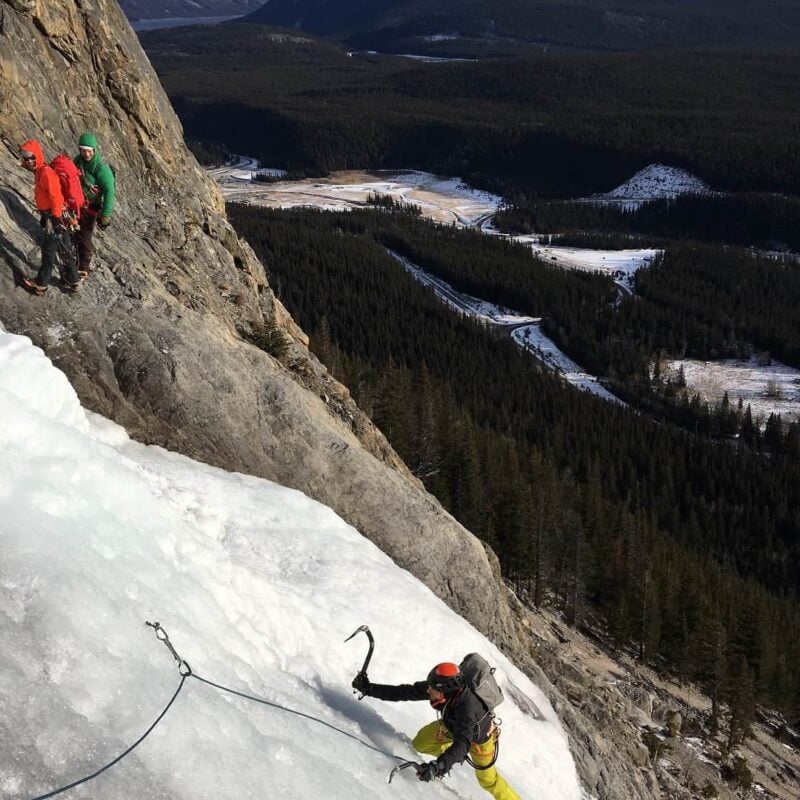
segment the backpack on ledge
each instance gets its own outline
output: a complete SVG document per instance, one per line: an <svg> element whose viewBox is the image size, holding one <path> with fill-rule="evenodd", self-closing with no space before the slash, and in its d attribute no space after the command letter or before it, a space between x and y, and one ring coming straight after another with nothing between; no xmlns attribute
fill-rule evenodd
<svg viewBox="0 0 800 800"><path fill-rule="evenodd" d="M467 684L472 691L482 702L489 712L493 712L496 706L503 702L504 696L494 676L495 669L480 654L472 653L464 657L459 667L461 672L464 676Z"/></svg>
<svg viewBox="0 0 800 800"><path fill-rule="evenodd" d="M80 216L80 212L86 202L81 183L80 171L68 155L62 153L55 156L50 165L59 177L65 207L73 212L76 217Z"/></svg>

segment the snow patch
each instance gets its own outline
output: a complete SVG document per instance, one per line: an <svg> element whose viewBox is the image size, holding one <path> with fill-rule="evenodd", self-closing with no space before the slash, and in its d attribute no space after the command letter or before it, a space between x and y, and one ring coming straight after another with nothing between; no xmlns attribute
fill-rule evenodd
<svg viewBox="0 0 800 800"><path fill-rule="evenodd" d="M210 170L209 174L216 180L226 200L278 208L310 207L332 211L369 207L371 198L378 194L419 207L424 216L439 222L470 227L478 225L497 211L504 203L499 196L470 187L458 178L443 177L424 172L411 170L366 172L362 171L345 171L332 173L327 178L265 183L256 181L254 172L264 172L257 160L241 157L234 164Z"/></svg>
<svg viewBox="0 0 800 800"><path fill-rule="evenodd" d="M516 328L512 333L512 338L522 347L530 351L546 366L560 374L566 381L580 390L589 392L607 401L624 405L622 401L605 388L600 382L598 378L584 371L555 345L542 331L540 321Z"/></svg>
<svg viewBox="0 0 800 800"><path fill-rule="evenodd" d="M719 404L727 391L731 407L736 408L741 397L744 409L750 404L753 419L763 425L772 413L782 415L783 422L800 421L800 371L794 368L773 360L767 365L761 364L754 358L747 360L728 359L716 361L705 361L690 359L671 359L667 361L665 375L676 377L682 367L689 395L697 393L713 406Z"/></svg>
<svg viewBox="0 0 800 800"><path fill-rule="evenodd" d="M583 200L594 203L621 205L628 209L633 210L645 202L663 199L674 199L680 195L691 194L709 195L714 193L708 185L701 179L682 169L660 164L651 164L638 172L623 184L608 192L594 195Z"/></svg>

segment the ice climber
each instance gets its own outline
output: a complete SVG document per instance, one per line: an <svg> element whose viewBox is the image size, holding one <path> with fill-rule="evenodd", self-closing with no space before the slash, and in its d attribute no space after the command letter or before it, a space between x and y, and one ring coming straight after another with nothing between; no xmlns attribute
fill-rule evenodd
<svg viewBox="0 0 800 800"><path fill-rule="evenodd" d="M433 760L417 768L418 780L427 782L445 776L454 765L461 763L469 757L479 784L497 800L519 800L519 797L499 774L493 764L498 732L491 713L467 684L458 666L453 663L441 663L433 668L425 681L394 686L371 683L364 672L360 672L352 682L352 687L364 695L387 701L409 701L428 700L437 713L437 720L421 728L411 742L418 752L437 757Z"/></svg>
<svg viewBox="0 0 800 800"><path fill-rule="evenodd" d="M68 290L76 292L81 282L77 272L75 255L65 217L65 203L59 178L55 171L46 163L41 145L37 140L31 139L20 145L19 152L22 166L35 174L34 195L36 207L40 215L40 223L44 231L41 249L41 264L35 281L25 277L21 282L26 289L36 295L42 295L47 289L53 274L57 255L61 256L64 271L63 280Z"/></svg>
<svg viewBox="0 0 800 800"><path fill-rule="evenodd" d="M110 225L116 199L115 175L112 169L101 157L97 140L93 134L86 132L81 135L78 142L78 154L73 161L81 172L81 183L88 204L83 210L80 217L80 227L75 237L79 263L78 268L82 277L88 277L93 253L93 235L96 223L101 229L105 229Z"/></svg>

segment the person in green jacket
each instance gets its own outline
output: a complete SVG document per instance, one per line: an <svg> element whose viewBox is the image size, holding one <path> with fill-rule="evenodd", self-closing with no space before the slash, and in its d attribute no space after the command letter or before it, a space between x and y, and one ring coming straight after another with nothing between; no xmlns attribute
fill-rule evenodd
<svg viewBox="0 0 800 800"><path fill-rule="evenodd" d="M82 277L88 277L93 251L92 239L96 223L104 230L110 225L115 203L115 177L111 168L101 157L97 140L93 134L86 132L81 135L78 142L78 154L73 161L81 172L81 183L88 205L81 211L79 231L75 234L75 239L79 263L78 269Z"/></svg>

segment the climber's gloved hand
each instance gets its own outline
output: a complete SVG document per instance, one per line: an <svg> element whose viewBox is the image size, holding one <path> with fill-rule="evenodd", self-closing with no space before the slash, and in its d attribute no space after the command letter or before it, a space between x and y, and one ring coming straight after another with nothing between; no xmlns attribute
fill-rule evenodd
<svg viewBox="0 0 800 800"><path fill-rule="evenodd" d="M417 776L420 781L425 782L429 782L436 778L440 777L440 771L438 761L432 761L417 767Z"/></svg>
<svg viewBox="0 0 800 800"><path fill-rule="evenodd" d="M110 226L111 222L111 216L101 215L97 218L97 223L100 228L105 230Z"/></svg>
<svg viewBox="0 0 800 800"><path fill-rule="evenodd" d="M359 672L352 681L352 687L363 695L369 696L371 687L370 682L365 672Z"/></svg>

